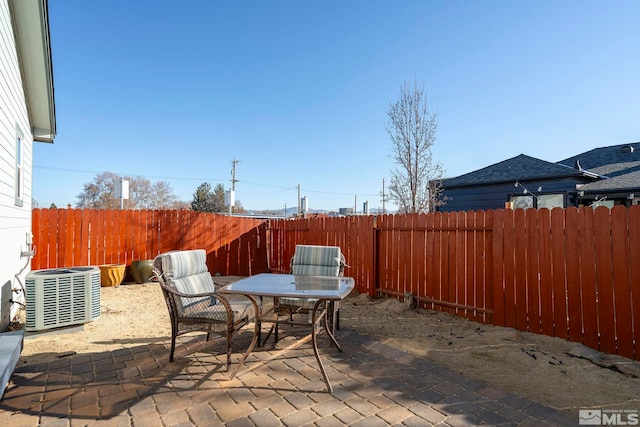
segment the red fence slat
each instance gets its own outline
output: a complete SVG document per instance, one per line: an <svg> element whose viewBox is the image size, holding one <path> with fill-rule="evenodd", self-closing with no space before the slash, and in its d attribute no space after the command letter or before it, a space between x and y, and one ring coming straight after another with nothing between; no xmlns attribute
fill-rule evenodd
<svg viewBox="0 0 640 427"><path fill-rule="evenodd" d="M504 288L505 288L504 259L504 220L505 210L499 210L494 213L492 249L493 259L492 258L493 273L491 277L492 281L491 293L493 296L493 313L492 320L494 325L500 326L504 326L506 322L506 315L505 310L506 302Z"/></svg>
<svg viewBox="0 0 640 427"><path fill-rule="evenodd" d="M569 339L578 342L582 342L583 336L583 331L582 320L583 316L582 309L582 297L580 277L579 242L579 233L578 210L575 208L569 208L565 210L565 234L566 242L565 246L566 266L567 306Z"/></svg>
<svg viewBox="0 0 640 427"><path fill-rule="evenodd" d="M40 209L34 209L32 213L32 224L42 224L43 226L39 228L32 227L33 242L44 242L44 235L43 231L45 227L46 223L43 219L43 211ZM46 250L47 248L43 243L42 247L38 247L36 243L36 252L31 262L32 268L39 269L42 262L41 260L46 256Z"/></svg>
<svg viewBox="0 0 640 427"><path fill-rule="evenodd" d="M628 237L627 208L622 206L616 206L611 209L612 242L613 274L615 313L616 343L617 353L623 356L632 358L634 356L633 327L632 298L630 278L629 242Z"/></svg>
<svg viewBox="0 0 640 427"><path fill-rule="evenodd" d="M541 209L538 216L539 226L539 231L538 236L539 242L538 249L539 253L540 295L540 320L542 332L544 335L554 336L553 292L552 279L552 262L551 237L551 212L547 209Z"/></svg>
<svg viewBox="0 0 640 427"><path fill-rule="evenodd" d="M482 308L485 309L494 311L494 313L490 314L485 312L483 315L483 320L488 323L492 322L495 314L494 293L492 286L493 280L494 254L492 250L494 244L493 237L495 224L493 219L494 213L493 211L488 211L486 212L482 212L483 220L482 224L484 228L483 237L484 244L482 277L483 285L482 289L483 301Z"/></svg>
<svg viewBox="0 0 640 427"><path fill-rule="evenodd" d="M598 306L597 313L599 321L600 350L609 353L615 353L616 348L615 339L615 318L613 288L613 274L611 246L611 230L610 213L608 208L602 206L595 209L595 229L596 267Z"/></svg>
<svg viewBox="0 0 640 427"><path fill-rule="evenodd" d="M554 328L554 336L566 339L568 338L567 307L566 284L566 266L565 259L566 253L565 244L564 221L564 211L555 207L551 212L551 237L552 265L553 316Z"/></svg>
<svg viewBox="0 0 640 427"><path fill-rule="evenodd" d="M635 344L634 355L634 359L640 360L640 261L640 205L634 205L628 209L629 218L628 222L629 228L629 259L631 263L630 267L632 296L631 294L632 313L634 314L633 321L633 340Z"/></svg>
<svg viewBox="0 0 640 427"><path fill-rule="evenodd" d="M516 303L515 280L515 273L517 266L515 263L515 245L514 222L514 213L511 209L504 212L504 244L503 260L504 266L504 278L503 280L504 286L504 326L516 328Z"/></svg>
<svg viewBox="0 0 640 427"><path fill-rule="evenodd" d="M514 211L514 222L515 258L514 262L515 278L515 300L514 304L515 314L515 327L520 330L524 331L528 330L527 323L527 295L528 291L527 276L527 250L526 252L527 230L525 220L525 209L518 209Z"/></svg>
<svg viewBox="0 0 640 427"><path fill-rule="evenodd" d="M599 349L599 341L597 307L596 278L595 259L596 257L594 235L594 216L593 209L589 207L585 207L580 209L578 213L579 217L579 236L580 279L582 292L583 328L583 341L588 347Z"/></svg>
<svg viewBox="0 0 640 427"><path fill-rule="evenodd" d="M540 314L540 291L539 268L538 237L538 210L532 209L528 209L525 214L526 232L526 274L527 290L526 295L527 317L527 330L534 333L541 333Z"/></svg>
<svg viewBox="0 0 640 427"><path fill-rule="evenodd" d="M435 267L435 259L436 241L435 243L436 235L440 234L435 232L435 221L436 215L427 215L425 224L426 232L426 239L425 243L426 247L425 274L425 291L423 295L419 295L431 299L436 298L436 272L438 271ZM434 308L433 303L426 303L426 308Z"/></svg>

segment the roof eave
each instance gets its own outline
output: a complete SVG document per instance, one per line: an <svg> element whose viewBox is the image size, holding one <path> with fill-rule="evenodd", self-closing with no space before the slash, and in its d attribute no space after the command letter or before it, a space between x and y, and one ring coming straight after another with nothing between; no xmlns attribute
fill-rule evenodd
<svg viewBox="0 0 640 427"><path fill-rule="evenodd" d="M48 0L27 1L21 0L9 0L10 7L17 48L18 55L32 134L35 141L53 143L56 133L56 123L54 89L53 73L48 13Z"/></svg>
<svg viewBox="0 0 640 427"><path fill-rule="evenodd" d="M577 186L577 191L586 195L589 194L593 195L596 194L619 194L640 193L640 186L616 187L609 187L590 189L585 189L581 186Z"/></svg>
<svg viewBox="0 0 640 427"><path fill-rule="evenodd" d="M567 178L585 177L590 178L602 178L602 176L583 170L581 171L576 171L576 174L551 176L533 177L528 177L516 179L505 179L497 181L490 181L479 183L471 183L455 184L450 186L446 185L446 180L443 181L443 186L445 189L456 188L470 187L490 185L500 185L518 182L525 183L535 181L553 180Z"/></svg>

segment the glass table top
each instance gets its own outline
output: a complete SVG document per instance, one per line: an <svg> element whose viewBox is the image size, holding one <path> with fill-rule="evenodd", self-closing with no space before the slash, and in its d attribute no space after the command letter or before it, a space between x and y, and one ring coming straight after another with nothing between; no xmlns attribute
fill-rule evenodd
<svg viewBox="0 0 640 427"><path fill-rule="evenodd" d="M283 297L296 297L338 300L345 298L353 289L355 284L354 279L349 277L315 276L264 273L245 278L223 287L219 291L223 293L227 293L262 296Z"/></svg>

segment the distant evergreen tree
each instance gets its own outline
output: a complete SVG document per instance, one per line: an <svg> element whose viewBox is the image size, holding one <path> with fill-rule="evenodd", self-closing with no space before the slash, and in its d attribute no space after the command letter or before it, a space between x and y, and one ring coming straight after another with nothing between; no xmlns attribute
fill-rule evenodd
<svg viewBox="0 0 640 427"><path fill-rule="evenodd" d="M214 212L226 212L227 210L225 204L225 192L223 184L219 183L214 189L212 196L212 200L214 207Z"/></svg>
<svg viewBox="0 0 640 427"><path fill-rule="evenodd" d="M211 190L211 186L208 182L204 182L197 188L192 202L191 203L191 207L193 211L210 212L216 212L217 207L215 201L215 195Z"/></svg>
<svg viewBox="0 0 640 427"><path fill-rule="evenodd" d="M224 213L228 212L228 207L225 203L225 192L223 184L218 183L212 191L210 184L205 182L200 185L196 190L191 206L192 210L196 211L207 212ZM247 212L246 211L237 199L234 212L239 213Z"/></svg>

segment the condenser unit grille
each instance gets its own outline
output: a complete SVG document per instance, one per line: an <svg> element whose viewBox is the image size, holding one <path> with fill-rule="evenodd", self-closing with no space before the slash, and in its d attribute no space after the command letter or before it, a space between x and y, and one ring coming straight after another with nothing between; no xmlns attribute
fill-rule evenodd
<svg viewBox="0 0 640 427"><path fill-rule="evenodd" d="M33 271L27 277L25 281L26 319L25 330L30 331L48 329L89 322L96 319L100 316L100 271L98 267L76 267L67 269L57 269Z"/></svg>

